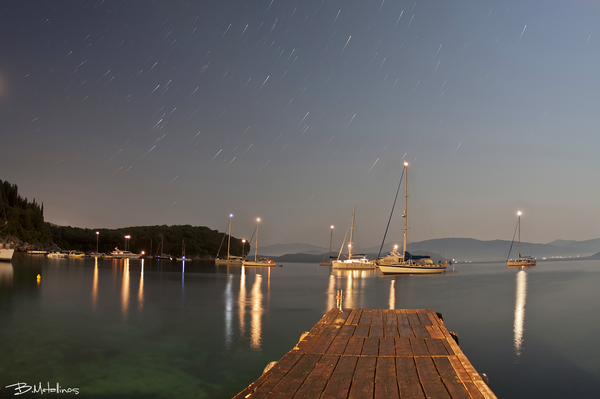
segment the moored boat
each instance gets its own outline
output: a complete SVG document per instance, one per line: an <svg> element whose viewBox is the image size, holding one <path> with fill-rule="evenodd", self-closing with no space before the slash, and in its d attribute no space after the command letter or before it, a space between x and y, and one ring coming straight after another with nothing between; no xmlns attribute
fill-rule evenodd
<svg viewBox="0 0 600 399"><path fill-rule="evenodd" d="M518 233L518 259L507 259L507 266L535 266L537 262L536 259L530 256L522 256L520 252L520 225L521 211L518 211L518 219L517 223ZM509 251L509 256L510 258L510 253L512 249L512 246L514 242L514 235L511 244L511 248Z"/></svg>
<svg viewBox="0 0 600 399"><path fill-rule="evenodd" d="M394 245L394 249L387 256L379 258L375 262L383 274L430 274L441 273L445 271L447 266L447 262L434 263L430 257L416 257L407 252L407 233L408 229L407 216L408 206L407 208L408 198L408 194L407 171L408 163L404 161L404 170L403 177L405 180L405 204L403 217L404 221L403 248L402 253L398 253L398 247Z"/></svg>
<svg viewBox="0 0 600 399"><path fill-rule="evenodd" d="M8 244L0 244L0 261L11 261L14 254L14 249L8 248L7 249Z"/></svg>
<svg viewBox="0 0 600 399"><path fill-rule="evenodd" d="M255 250L255 254L254 261L246 259L242 260L242 266L262 266L271 267L280 266L275 263L272 259L261 257L263 258L258 258L258 230L260 219L261 218L257 218L256 235Z"/></svg>
<svg viewBox="0 0 600 399"><path fill-rule="evenodd" d="M141 254L137 254L130 252L132 251L124 250L119 250L118 247L115 247L115 250L110 253L110 256L115 259L126 259L124 258L131 259L139 259L141 256Z"/></svg>
<svg viewBox="0 0 600 399"><path fill-rule="evenodd" d="M227 256L224 258L220 258L219 255L225 236L224 236L218 251L217 257L215 259L215 265L241 265L244 259L242 256L234 256L230 254L231 230L232 219L233 215L231 213L229 216L228 235Z"/></svg>
<svg viewBox="0 0 600 399"><path fill-rule="evenodd" d="M333 269L374 269L377 267L372 261L368 260L364 254L352 254L353 240L354 227L355 213L355 207L353 211L350 229L350 239L348 245L348 255L347 259L339 259L342 254L341 248L339 253L338 258L332 261L332 265ZM345 242L345 239L342 245L342 249Z"/></svg>

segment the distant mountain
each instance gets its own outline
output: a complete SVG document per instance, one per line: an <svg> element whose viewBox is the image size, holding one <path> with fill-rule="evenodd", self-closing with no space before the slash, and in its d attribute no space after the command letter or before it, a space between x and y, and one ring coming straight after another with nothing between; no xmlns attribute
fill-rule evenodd
<svg viewBox="0 0 600 399"><path fill-rule="evenodd" d="M293 244L277 244L266 246L261 246L258 251L261 256L275 257L280 256L287 254L294 254L299 253L319 255L321 256L325 253L328 252L328 248L302 243L295 243ZM254 253L254 249L253 247L249 255Z"/></svg>
<svg viewBox="0 0 600 399"><path fill-rule="evenodd" d="M516 242L511 245L511 241L501 240L484 241L468 238L446 238L410 243L408 250L417 255L429 255L436 261L443 259L453 259L457 261L505 261L509 256L509 249L511 258L518 257L518 246ZM538 259L560 257L589 257L600 250L600 239L583 241L576 241L558 240L548 244L521 243L521 254L533 256ZM277 261L319 263L328 249L307 244L281 244L269 246L259 250L259 255L278 257ZM361 253L366 253L369 259L375 259L379 253L379 246L367 248ZM382 256L388 253L392 248L394 244L386 244L383 249Z"/></svg>

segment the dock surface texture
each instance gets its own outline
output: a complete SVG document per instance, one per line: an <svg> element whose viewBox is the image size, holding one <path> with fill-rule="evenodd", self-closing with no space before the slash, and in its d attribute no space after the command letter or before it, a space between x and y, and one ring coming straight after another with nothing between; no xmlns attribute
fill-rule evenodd
<svg viewBox="0 0 600 399"><path fill-rule="evenodd" d="M429 309L392 309L388 310L346 309L341 312L334 307L285 355L268 371L237 395L234 399L251 398L434 398L497 398L476 371L435 312Z"/></svg>

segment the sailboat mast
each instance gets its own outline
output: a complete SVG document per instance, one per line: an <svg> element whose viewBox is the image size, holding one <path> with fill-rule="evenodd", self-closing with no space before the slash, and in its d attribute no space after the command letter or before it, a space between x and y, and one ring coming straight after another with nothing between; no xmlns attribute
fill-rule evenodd
<svg viewBox="0 0 600 399"><path fill-rule="evenodd" d="M231 220L233 215L231 213L230 216L229 224L228 237L228 247L227 256L227 260L229 260L230 256L230 249L231 231Z"/></svg>
<svg viewBox="0 0 600 399"><path fill-rule="evenodd" d="M521 259L520 246L520 221L521 211L518 211L518 257L519 261Z"/></svg>
<svg viewBox="0 0 600 399"><path fill-rule="evenodd" d="M403 217L404 217L404 227L403 250L403 259L404 261L406 257L407 241L407 212L408 192L408 188L407 169L408 163L404 161L404 168L405 190L405 205Z"/></svg>
<svg viewBox="0 0 600 399"><path fill-rule="evenodd" d="M258 258L257 259L258 243L258 230L259 226L260 218L257 218L256 238L255 247L255 262L257 262Z"/></svg>
<svg viewBox="0 0 600 399"><path fill-rule="evenodd" d="M350 233L350 240L348 246L348 259L351 259L352 254L353 236L354 225L355 213L355 206L354 206Z"/></svg>

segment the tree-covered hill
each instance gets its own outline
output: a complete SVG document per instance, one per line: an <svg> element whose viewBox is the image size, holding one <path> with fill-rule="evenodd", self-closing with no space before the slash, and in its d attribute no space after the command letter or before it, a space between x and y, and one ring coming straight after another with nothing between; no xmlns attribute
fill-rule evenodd
<svg viewBox="0 0 600 399"><path fill-rule="evenodd" d="M144 226L113 229L93 229L54 225L44 221L43 206L36 203L35 199L31 202L19 195L17 185L0 180L0 241L13 243L19 249L56 249L56 245L62 250L97 251L107 253L113 251L116 247L138 253L144 252L154 256L163 242L162 253L178 256L182 254L182 244L185 240L185 253L187 257L214 258L221 247L220 256L226 256L227 250L226 234L204 227L199 227L188 225L164 226ZM248 252L249 248L247 242L243 250L241 239L232 238L230 254L239 256Z"/></svg>

